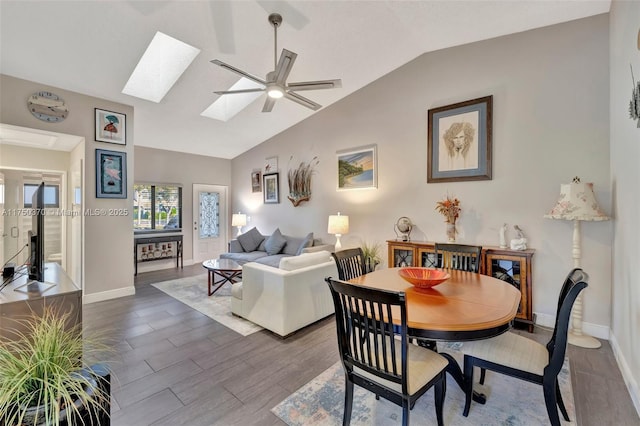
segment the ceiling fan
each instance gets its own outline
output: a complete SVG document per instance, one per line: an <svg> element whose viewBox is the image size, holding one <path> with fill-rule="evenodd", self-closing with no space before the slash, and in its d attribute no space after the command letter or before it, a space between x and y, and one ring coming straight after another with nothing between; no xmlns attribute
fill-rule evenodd
<svg viewBox="0 0 640 426"><path fill-rule="evenodd" d="M274 107L276 100L283 97L313 110L321 109L321 105L295 92L299 91L338 88L342 86L340 79L287 83L287 78L297 57L297 54L286 49L283 49L279 60L277 60L277 30L282 22L282 15L275 13L268 15L268 20L274 28L274 71L269 72L264 80L216 59L211 62L226 69L242 76L265 87L262 88L255 88L239 90L225 91L216 91L215 93L220 95L246 93L266 91L268 96L263 107L262 112L270 112Z"/></svg>

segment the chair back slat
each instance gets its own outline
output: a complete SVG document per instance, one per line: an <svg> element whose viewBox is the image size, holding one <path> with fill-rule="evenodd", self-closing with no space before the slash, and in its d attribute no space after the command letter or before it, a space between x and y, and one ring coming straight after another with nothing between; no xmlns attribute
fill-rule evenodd
<svg viewBox="0 0 640 426"><path fill-rule="evenodd" d="M354 248L352 249L348 249L333 253L332 254L337 266L339 278L340 280L347 281L351 279L365 274L364 256L361 248Z"/></svg>
<svg viewBox="0 0 640 426"><path fill-rule="evenodd" d="M473 272L479 273L480 267L482 246L456 244L436 243L435 246L435 252L438 259L438 267L443 268Z"/></svg>
<svg viewBox="0 0 640 426"><path fill-rule="evenodd" d="M569 322L572 307L580 292L587 287L589 278L586 272L579 268L574 268L568 275L564 282L559 295L557 311L554 330L551 338L546 346L549 353L549 364L545 369L549 369L554 374L558 374L560 371L564 362L566 351Z"/></svg>
<svg viewBox="0 0 640 426"><path fill-rule="evenodd" d="M346 371L350 372L356 367L390 381L401 384L406 393L406 382L402 378L406 377L407 337L406 310L405 293L394 292L353 285L343 281L327 278L326 281L330 287L336 310L338 340L341 359ZM394 318L401 323L394 326ZM399 333L400 340L394 337Z"/></svg>

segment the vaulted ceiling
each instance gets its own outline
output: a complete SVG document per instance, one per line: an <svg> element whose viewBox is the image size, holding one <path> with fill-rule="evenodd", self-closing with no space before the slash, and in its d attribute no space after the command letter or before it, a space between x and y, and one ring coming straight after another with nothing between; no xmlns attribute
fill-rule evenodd
<svg viewBox="0 0 640 426"><path fill-rule="evenodd" d="M303 92L305 96L326 107L422 54L427 52L608 12L610 0L430 1L136 1L0 1L0 73L130 105L135 109L135 145L227 158L233 158L315 113L291 101L279 100L271 113L263 113L264 94L226 123L199 115L218 97L213 91L229 89L238 79L237 75L210 63L211 59L218 59L262 78L273 69L274 51L273 29L266 19L271 12L279 12L285 20L278 31L278 50L285 48L299 54L288 81L301 81L342 78L343 88ZM120 93L132 72L157 30L202 50L159 104Z"/></svg>

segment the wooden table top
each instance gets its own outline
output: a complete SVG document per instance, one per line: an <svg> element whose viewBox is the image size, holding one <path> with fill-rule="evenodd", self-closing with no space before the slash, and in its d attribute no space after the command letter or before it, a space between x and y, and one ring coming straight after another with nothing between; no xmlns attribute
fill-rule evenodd
<svg viewBox="0 0 640 426"><path fill-rule="evenodd" d="M375 288L405 292L407 303L407 321L411 334L427 338L446 340L471 340L494 336L508 330L517 312L521 297L519 290L506 282L486 275L454 270L445 270L452 276L448 280L430 289L418 289L398 275L399 268L389 268L375 271L350 280L349 282Z"/></svg>

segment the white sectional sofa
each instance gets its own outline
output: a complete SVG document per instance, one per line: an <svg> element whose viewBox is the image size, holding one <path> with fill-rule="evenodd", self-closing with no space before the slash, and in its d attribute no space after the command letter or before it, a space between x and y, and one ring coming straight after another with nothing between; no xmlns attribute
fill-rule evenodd
<svg viewBox="0 0 640 426"><path fill-rule="evenodd" d="M328 251L319 251L281 259L278 268L254 262L249 262L243 265L243 281L232 285L232 313L255 323L283 337L332 314L334 309L329 288L324 279L329 276L338 277L336 265Z"/></svg>

